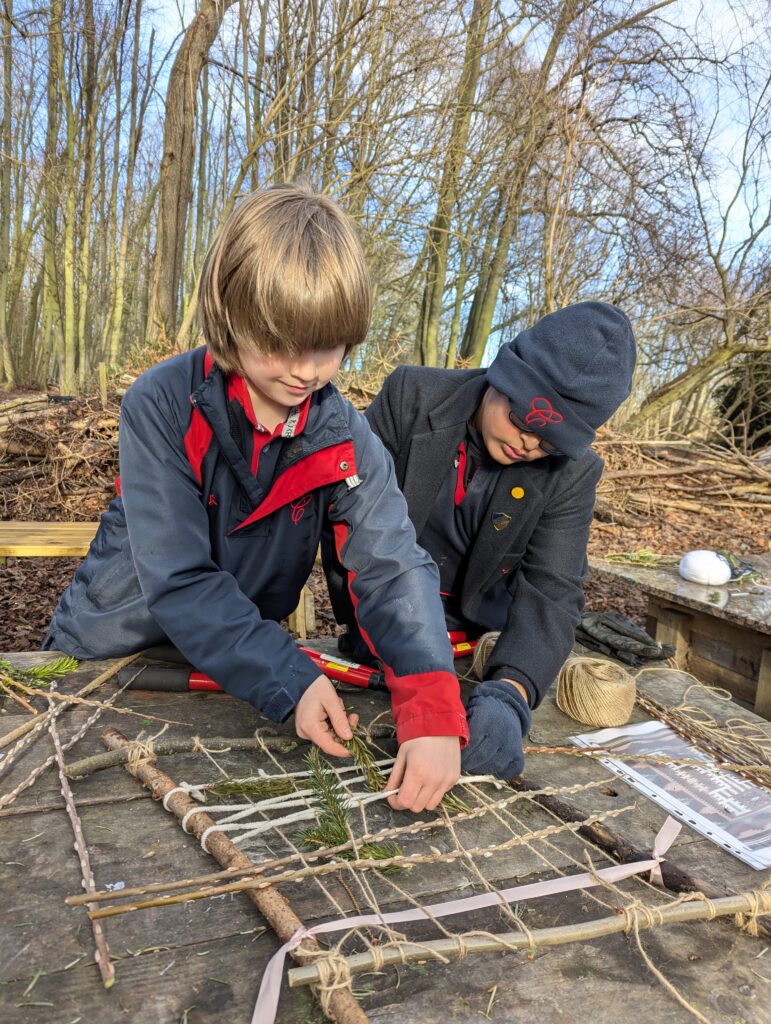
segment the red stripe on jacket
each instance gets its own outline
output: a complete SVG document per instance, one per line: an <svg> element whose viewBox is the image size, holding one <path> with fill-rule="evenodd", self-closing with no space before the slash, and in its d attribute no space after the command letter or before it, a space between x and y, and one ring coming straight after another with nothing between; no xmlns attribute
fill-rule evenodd
<svg viewBox="0 0 771 1024"><path fill-rule="evenodd" d="M184 438L184 447L189 462L199 484L202 484L202 462L213 436L213 431L201 412L200 412L194 404L190 424ZM204 354L204 379L208 376L214 365L214 360L208 350Z"/></svg>
<svg viewBox="0 0 771 1024"><path fill-rule="evenodd" d="M383 663L384 676L391 695L393 717L399 744L411 739L427 736L457 736L462 749L468 743L469 733L465 710L461 701L458 680L454 673L440 670L401 676L397 676L391 667ZM348 577L349 590L361 636L374 656L379 657L371 639L361 625L358 615L358 599L353 591L352 584L356 574L349 570ZM342 565L342 550L350 528L344 523L333 523L333 530L338 558Z"/></svg>
<svg viewBox="0 0 771 1024"><path fill-rule="evenodd" d="M465 474L467 459L467 455L465 442L461 442L458 449L457 473L454 497L454 502L456 506L462 503L466 495Z"/></svg>

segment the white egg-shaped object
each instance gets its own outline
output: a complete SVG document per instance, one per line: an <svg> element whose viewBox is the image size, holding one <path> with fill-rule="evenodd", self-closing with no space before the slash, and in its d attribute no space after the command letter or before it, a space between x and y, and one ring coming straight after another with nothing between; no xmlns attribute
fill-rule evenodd
<svg viewBox="0 0 771 1024"><path fill-rule="evenodd" d="M715 586L726 584L731 578L731 569L727 560L721 555L716 552L708 550L694 550L685 554L679 564L679 571L682 578L689 581L704 585Z"/></svg>

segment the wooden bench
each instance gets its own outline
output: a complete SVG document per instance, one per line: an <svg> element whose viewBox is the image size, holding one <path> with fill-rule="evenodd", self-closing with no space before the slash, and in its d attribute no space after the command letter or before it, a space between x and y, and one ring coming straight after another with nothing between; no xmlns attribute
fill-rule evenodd
<svg viewBox="0 0 771 1024"><path fill-rule="evenodd" d="M771 720L771 586L742 581L722 586L703 586L682 580L676 566L646 567L589 559L592 571L611 581L621 581L639 588L648 598L647 630L660 642L674 644L678 665L689 670L705 683L723 687L740 700L754 707L755 713ZM751 555L748 559L763 577L771 577L771 555Z"/></svg>
<svg viewBox="0 0 771 1024"><path fill-rule="evenodd" d="M0 558L4 560L8 557L84 557L96 532L99 524L95 522L70 523L62 522L33 522L7 521L0 523Z"/></svg>
<svg viewBox="0 0 771 1024"><path fill-rule="evenodd" d="M4 565L8 557L84 557L97 530L99 522L66 523L62 522L7 521L0 523L0 565ZM288 619L289 628L304 640L315 631L315 616L313 596L307 585L302 591L298 606Z"/></svg>

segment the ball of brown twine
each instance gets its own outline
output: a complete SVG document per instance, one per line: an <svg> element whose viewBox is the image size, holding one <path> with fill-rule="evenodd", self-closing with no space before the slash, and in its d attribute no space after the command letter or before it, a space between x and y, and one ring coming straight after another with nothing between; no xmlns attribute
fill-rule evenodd
<svg viewBox="0 0 771 1024"><path fill-rule="evenodd" d="M635 702L636 690L634 677L620 665L598 658L577 657L568 659L558 675L556 695L557 706L573 719L584 724L601 727L619 726L628 722Z"/></svg>
<svg viewBox="0 0 771 1024"><path fill-rule="evenodd" d="M492 651L500 636L500 631L494 631L483 634L478 640L474 650L472 663L469 676L481 681L484 680L484 667Z"/></svg>

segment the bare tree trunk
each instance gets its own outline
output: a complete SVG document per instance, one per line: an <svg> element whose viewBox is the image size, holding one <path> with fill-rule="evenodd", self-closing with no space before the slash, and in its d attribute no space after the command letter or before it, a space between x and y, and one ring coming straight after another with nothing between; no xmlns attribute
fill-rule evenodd
<svg viewBox="0 0 771 1024"><path fill-rule="evenodd" d="M481 56L492 4L490 0L475 0L470 22L457 102L454 113L452 129L440 185L436 212L429 230L429 258L418 331L418 340L420 359L423 365L436 366L438 361L438 341L450 240L451 219L456 203L459 172L465 155L471 118L472 107L479 75Z"/></svg>
<svg viewBox="0 0 771 1024"><path fill-rule="evenodd" d="M533 163L548 134L549 92L549 79L560 46L566 35L579 7L579 0L567 0L562 7L545 55L537 76L529 103L528 119L522 139L513 157L513 170L505 208L505 212L493 258L489 268L485 268L475 293L462 345L462 354L472 366L479 366L487 343L495 309L522 198Z"/></svg>
<svg viewBox="0 0 771 1024"><path fill-rule="evenodd" d="M57 242L57 221L62 174L57 151L57 142L62 103L60 82L63 75L62 0L51 0L48 27L47 125L44 165L45 191L44 239L43 332L47 342L55 351L61 377L65 375L65 346L61 295L60 258Z"/></svg>
<svg viewBox="0 0 771 1024"><path fill-rule="evenodd" d="M167 93L163 155L160 172L160 203L154 264L146 336L151 340L161 337L171 338L175 336L178 292L181 274L187 212L192 193L192 174L194 158L194 132L198 84L203 65L219 30L225 12L237 0L201 0L197 14L187 30L171 71Z"/></svg>
<svg viewBox="0 0 771 1024"><path fill-rule="evenodd" d="M0 383L5 382L13 385L15 379L8 333L8 281L10 270L11 188L11 171L10 156L12 149L12 109L12 25L13 11L12 0L5 0L4 11L2 18L3 104L1 133L3 156L0 160Z"/></svg>

